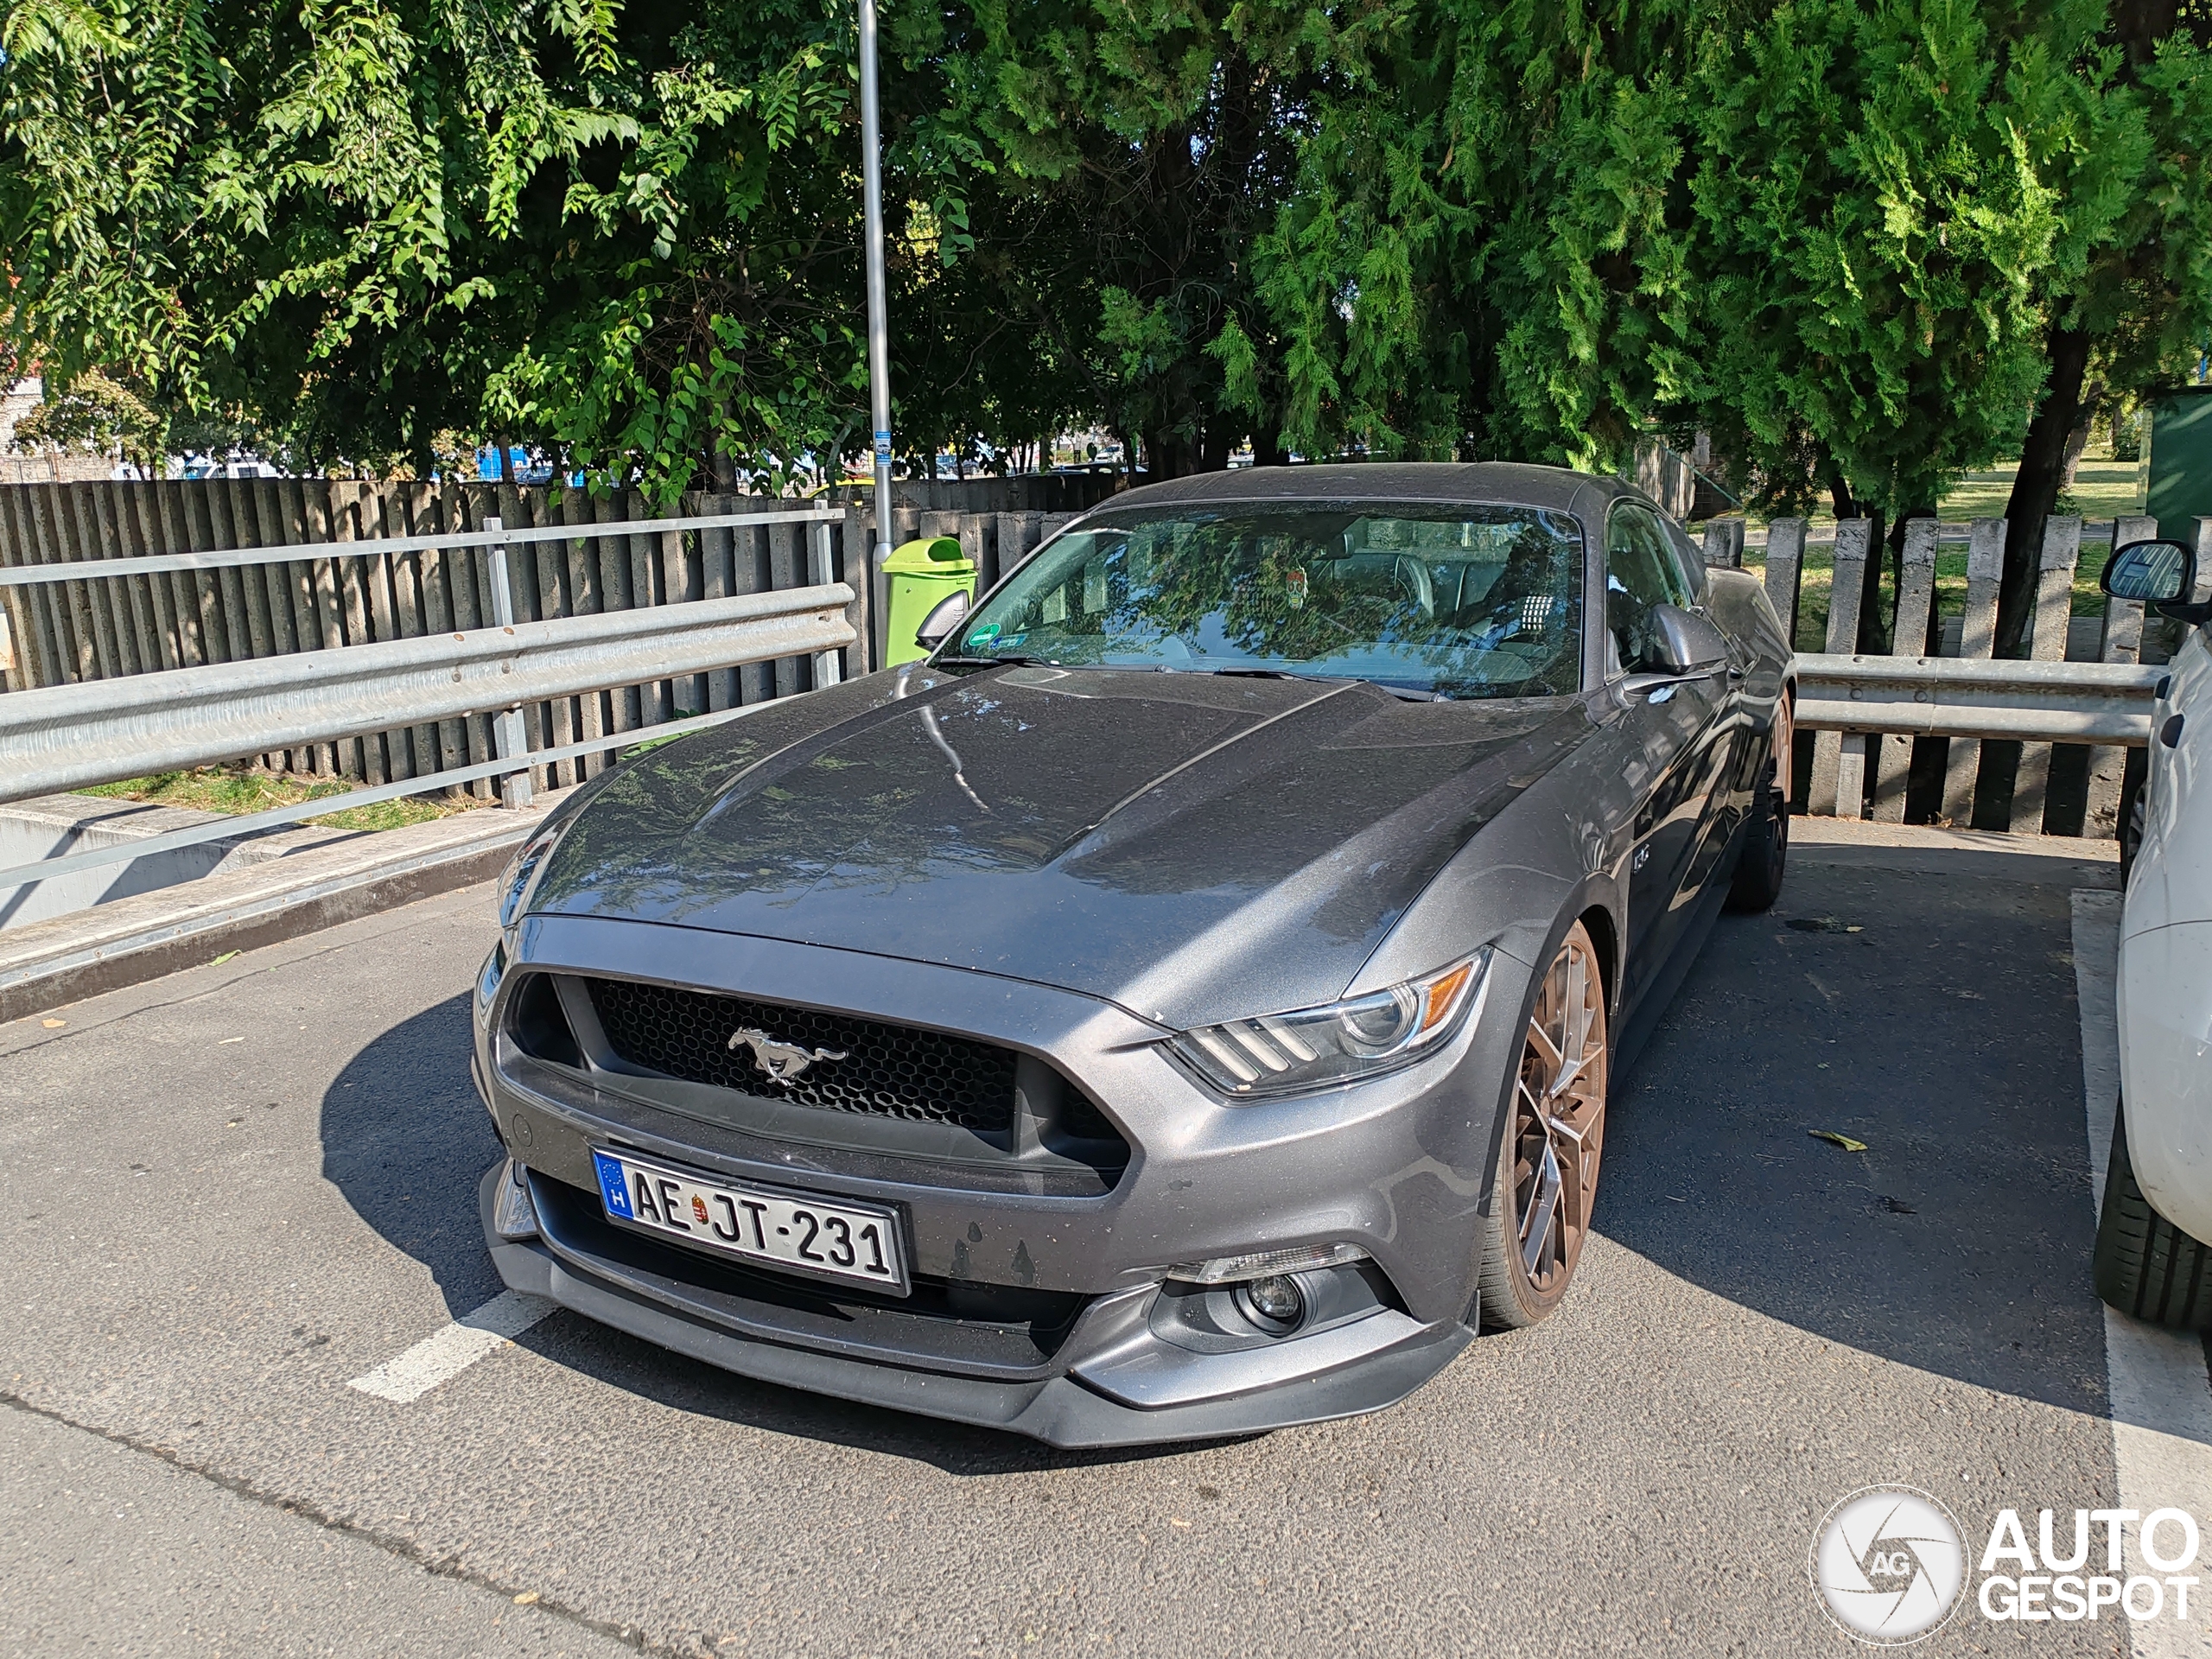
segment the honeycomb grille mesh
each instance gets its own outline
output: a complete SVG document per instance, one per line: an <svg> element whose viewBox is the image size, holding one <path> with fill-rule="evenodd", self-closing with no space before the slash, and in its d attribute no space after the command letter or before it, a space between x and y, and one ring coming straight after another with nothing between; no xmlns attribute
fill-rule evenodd
<svg viewBox="0 0 2212 1659"><path fill-rule="evenodd" d="M609 1046L627 1064L677 1078L806 1106L1001 1134L1011 1126L1015 1102L1015 1053L1000 1046L919 1028L656 985L591 977L586 984ZM740 1030L750 1030L810 1055L823 1050L844 1058L811 1061L783 1083L773 1082L753 1044L730 1045Z"/></svg>

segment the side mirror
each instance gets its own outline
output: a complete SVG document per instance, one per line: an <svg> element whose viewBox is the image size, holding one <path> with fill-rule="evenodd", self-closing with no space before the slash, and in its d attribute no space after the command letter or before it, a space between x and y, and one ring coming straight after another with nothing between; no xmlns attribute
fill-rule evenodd
<svg viewBox="0 0 2212 1659"><path fill-rule="evenodd" d="M1692 677L1715 671L1727 664L1731 655L1726 635L1707 618L1671 604L1664 603L1654 607L1650 614L1659 667L1669 674Z"/></svg>
<svg viewBox="0 0 2212 1659"><path fill-rule="evenodd" d="M2131 543L2116 549L2102 570L2099 583L2107 595L2153 604L2186 600L2194 585L2196 561L2194 552L2181 543L2168 539Z"/></svg>
<svg viewBox="0 0 2212 1659"><path fill-rule="evenodd" d="M915 633L916 644L926 651L934 651L955 632L969 611L970 601L966 592L956 592L943 599L928 613Z"/></svg>

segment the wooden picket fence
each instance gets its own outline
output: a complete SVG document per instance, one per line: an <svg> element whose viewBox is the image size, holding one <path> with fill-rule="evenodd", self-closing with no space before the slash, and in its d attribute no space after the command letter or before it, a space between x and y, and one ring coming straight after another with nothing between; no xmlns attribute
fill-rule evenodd
<svg viewBox="0 0 2212 1659"><path fill-rule="evenodd" d="M1800 801L1813 814L2107 838L2114 835L2126 752L2116 747L1821 732L1799 734ZM1906 524L1891 629L1892 655L1991 657L2006 530L2001 518L1951 525L1923 517ZM2088 526L2078 516L2048 520L2038 568L2030 655L2035 661L2162 662L2177 642L2163 620L2147 631L2141 604L2112 600L2101 617L2072 617L2073 585L2085 538L2116 546L2159 534L2152 518L2126 516ZM1769 525L1764 538L1764 588L1799 649L1852 655L1858 651L1865 575L1869 557L1887 556L1872 542L1872 520L1847 520L1834 527L1830 604L1821 638L1800 630L1808 526L1802 519L1779 519ZM1934 626L1938 549L1961 542L1967 545L1965 605L1956 629ZM1705 526L1707 566L1742 568L1747 546L1744 521L1729 518ZM2199 545L2212 548L2212 520L2200 521Z"/></svg>

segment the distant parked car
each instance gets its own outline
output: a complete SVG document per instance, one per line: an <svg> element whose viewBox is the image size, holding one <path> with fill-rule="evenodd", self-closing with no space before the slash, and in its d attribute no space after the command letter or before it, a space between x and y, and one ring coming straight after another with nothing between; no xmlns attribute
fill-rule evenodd
<svg viewBox="0 0 2212 1659"><path fill-rule="evenodd" d="M484 1178L481 1215L505 1281L737 1373L1073 1446L1243 1433L1386 1407L1445 1367L1482 1325L1529 1325L1560 1304L1592 1227L1616 1056L1659 1013L1723 904L1767 908L1784 880L1791 652L1757 580L1704 566L1681 531L1623 483L1542 467L1368 465L1221 472L1127 491L1067 526L970 610L948 596L917 634L934 653L660 747L589 784L518 855L477 1000L476 1074L510 1154Z"/></svg>
<svg viewBox="0 0 2212 1659"><path fill-rule="evenodd" d="M2195 555L2182 543L2158 540L2117 549L2102 577L2107 594L2141 601L2193 625L2156 699L2143 781L2122 802L2121 830L2126 874L2118 988L2121 1096L2094 1260L2100 1296L2121 1311L2158 1323L2202 1331L2212 1323L2212 605L2183 602L2194 591Z"/></svg>

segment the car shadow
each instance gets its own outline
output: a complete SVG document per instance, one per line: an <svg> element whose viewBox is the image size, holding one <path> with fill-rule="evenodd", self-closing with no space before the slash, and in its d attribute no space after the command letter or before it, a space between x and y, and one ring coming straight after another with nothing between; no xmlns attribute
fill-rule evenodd
<svg viewBox="0 0 2212 1659"><path fill-rule="evenodd" d="M1798 860L1773 913L1723 918L1611 1105L1597 1230L1687 1281L1821 1338L1974 1385L2101 1415L2104 1409L2103 1321L2090 1276L2094 1229L2068 888L2057 882L1980 880Z"/></svg>
<svg viewBox="0 0 2212 1659"><path fill-rule="evenodd" d="M932 1419L744 1377L680 1355L565 1311L518 1337L518 1344L600 1382L673 1410L756 1429L927 1464L950 1475L982 1477L1150 1461L1234 1443L1225 1440L1065 1451L1008 1432Z"/></svg>
<svg viewBox="0 0 2212 1659"><path fill-rule="evenodd" d="M477 1182L502 1149L468 1075L470 999L467 993L445 1000L383 1033L346 1063L324 1095L321 1114L322 1173L381 1236L428 1268L454 1318L478 1307L503 1287L486 1251L476 1206Z"/></svg>
<svg viewBox="0 0 2212 1659"><path fill-rule="evenodd" d="M504 1288L484 1245L476 1199L479 1180L502 1150L468 1076L470 999L466 994L448 999L382 1033L345 1065L324 1096L321 1116L323 1173L380 1236L429 1268L451 1317L461 1318ZM953 1473L983 1475L1085 1466L1173 1454L1179 1446L1065 1452L1007 1433L944 1422L743 1378L563 1311L522 1334L518 1344L608 1386L678 1411L925 1462Z"/></svg>

